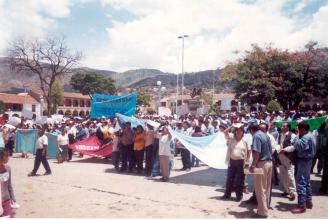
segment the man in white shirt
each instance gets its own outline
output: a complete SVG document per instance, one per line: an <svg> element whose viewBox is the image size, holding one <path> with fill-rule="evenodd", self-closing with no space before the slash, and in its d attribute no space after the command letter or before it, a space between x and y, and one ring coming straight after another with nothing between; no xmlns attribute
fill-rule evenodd
<svg viewBox="0 0 328 220"><path fill-rule="evenodd" d="M42 164L46 171L44 174L45 175L51 175L51 170L47 160L47 152L48 142L48 138L45 134L45 129L41 129L40 131L39 129L39 137L37 141L37 146L36 155L34 163L34 167L31 173L28 174L28 176L36 176L36 174L38 170L41 163L42 161Z"/></svg>

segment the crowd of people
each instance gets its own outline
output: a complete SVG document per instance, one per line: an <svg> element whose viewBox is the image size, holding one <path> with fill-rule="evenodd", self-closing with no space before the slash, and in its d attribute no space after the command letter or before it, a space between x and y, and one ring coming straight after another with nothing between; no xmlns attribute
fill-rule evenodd
<svg viewBox="0 0 328 220"><path fill-rule="evenodd" d="M117 118L101 118L94 120L87 118L72 118L66 119L59 123L40 125L32 123L27 123L23 118L20 125L15 128L2 127L0 132L0 147L4 148L9 156L13 154L15 134L16 129L39 129L39 138L37 142L37 150L33 169L29 176L36 176L41 162L46 170L45 175L51 175L51 170L46 158L48 142L45 132L56 133L59 150L58 162L69 162L72 158L73 153L69 145L96 135L104 144L112 142L112 153L110 158L116 171L120 173L128 172L145 175L151 178L161 175L164 182L170 181L170 171L174 168L181 166L174 163L173 157L180 155L182 163L180 170L187 172L200 165L201 161L194 155L178 140L172 137L170 129L195 138L222 132L227 140L227 151L226 160L228 166L225 192L222 199L230 199L232 192L236 192L236 201L242 201L244 193L248 191L247 182L245 176L247 172L254 176L254 188L253 196L245 202L257 204L257 217L267 217L271 199L272 184L282 184L282 192L281 196L293 201L297 198L297 206L290 211L294 213L302 213L313 207L310 174L314 172L314 167L317 163L317 175L322 175L322 181L320 193L327 193L328 185L328 139L327 118L318 129L311 133L309 125L303 120L325 116L324 111L303 113L298 111L291 111L271 113L263 112L254 112L243 115L237 112L217 116L209 115L195 116L190 114L180 117L171 116L135 115L139 119L145 121L145 126L132 126L129 121L125 122ZM297 129L291 129L290 121L299 121ZM276 127L279 120L284 122L281 128ZM9 200L2 190L2 200ZM11 200L15 201L12 193ZM26 157L26 153L23 153L22 157ZM84 157L80 153L78 157Z"/></svg>

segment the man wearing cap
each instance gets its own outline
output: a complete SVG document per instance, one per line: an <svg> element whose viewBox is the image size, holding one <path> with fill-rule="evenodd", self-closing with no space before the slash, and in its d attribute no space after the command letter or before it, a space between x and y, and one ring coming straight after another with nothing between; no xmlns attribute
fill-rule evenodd
<svg viewBox="0 0 328 220"><path fill-rule="evenodd" d="M298 205L292 209L292 213L297 214L302 213L306 211L306 209L312 209L313 205L312 200L312 190L310 182L310 174L311 170L312 160L315 155L315 142L314 137L311 132L309 132L310 126L305 122L303 121L298 124L298 132L299 134L297 138L296 136L293 142L292 141L292 146L287 147L282 149L282 152L290 152L297 151L297 170L296 179L298 199Z"/></svg>
<svg viewBox="0 0 328 220"><path fill-rule="evenodd" d="M260 130L257 124L253 123L248 127L250 132L253 136L252 146L251 147L253 156L253 160L252 164L249 169L252 174L255 170L256 167L262 169L263 173L262 175L255 175L255 190L257 202L258 203L257 208L257 214L253 217L267 218L268 214L268 210L270 194L271 189L272 173L272 148L270 139L267 134Z"/></svg>

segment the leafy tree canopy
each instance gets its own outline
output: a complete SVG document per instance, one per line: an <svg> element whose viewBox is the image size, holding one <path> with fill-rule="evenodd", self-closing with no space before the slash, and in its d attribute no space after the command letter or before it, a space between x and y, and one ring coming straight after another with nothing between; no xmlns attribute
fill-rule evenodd
<svg viewBox="0 0 328 220"><path fill-rule="evenodd" d="M298 107L302 100L308 99L314 96L319 97L325 97L328 93L328 89L327 85L328 77L328 48L317 48L317 42L310 42L305 46L305 50L293 52L286 50L277 49L270 46L263 48L256 45L252 45L252 49L246 52L245 56L234 63L229 64L224 70L221 77L221 82L229 83L233 82L233 88L237 98L240 98L242 102L249 104L259 103L266 104L271 100L277 99L285 109Z"/></svg>
<svg viewBox="0 0 328 220"><path fill-rule="evenodd" d="M72 76L71 79L70 84L74 89L79 91L83 94L86 95L90 95L91 98L94 92L95 93L109 94L113 95L116 94L117 90L115 86L115 82L112 78L108 77L96 72L92 72L90 73L78 73Z"/></svg>

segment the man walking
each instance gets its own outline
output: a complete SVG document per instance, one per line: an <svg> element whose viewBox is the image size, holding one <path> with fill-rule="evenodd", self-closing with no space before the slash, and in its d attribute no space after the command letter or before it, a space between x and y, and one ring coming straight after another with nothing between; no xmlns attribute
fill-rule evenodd
<svg viewBox="0 0 328 220"><path fill-rule="evenodd" d="M292 152L290 153L284 152L283 154L282 150L279 156L279 157L281 164L279 167L280 173L280 179L282 183L284 188L284 192L281 196L289 198L291 201L295 200L296 189L294 172L295 168L293 164L295 159L297 159L292 155L296 154ZM278 144L280 145L280 149L283 149L292 145L292 141L293 142L296 135L290 131L288 123L283 123L282 127L282 131L278 136Z"/></svg>
<svg viewBox="0 0 328 220"><path fill-rule="evenodd" d="M271 189L272 173L272 148L270 139L267 134L260 130L258 125L254 124L249 126L250 132L253 136L252 146L251 146L253 157L253 162L249 169L252 174L255 170L256 167L262 169L263 173L262 175L255 175L255 190L257 202L258 203L257 208L257 214L253 217L260 218L268 218L268 210L270 194Z"/></svg>
<svg viewBox="0 0 328 220"><path fill-rule="evenodd" d="M297 152L297 171L296 178L298 198L298 205L292 209L292 213L297 214L306 212L306 209L312 209L313 205L312 200L312 191L310 183L310 175L312 163L312 160L315 155L315 142L314 137L309 130L309 124L303 121L298 124L298 129L299 137L295 137L293 142L293 146L287 147L281 150L284 152L293 152L295 149Z"/></svg>
<svg viewBox="0 0 328 220"><path fill-rule="evenodd" d="M47 152L48 142L48 138L45 134L45 129L41 129L40 131L39 129L39 137L37 141L37 148L36 155L34 163L34 167L31 173L28 174L28 176L36 176L38 170L41 163L42 161L42 164L46 171L44 175L51 175L51 172L50 167L47 160Z"/></svg>

